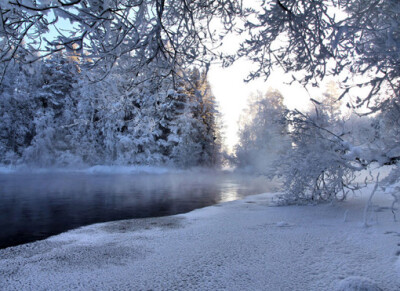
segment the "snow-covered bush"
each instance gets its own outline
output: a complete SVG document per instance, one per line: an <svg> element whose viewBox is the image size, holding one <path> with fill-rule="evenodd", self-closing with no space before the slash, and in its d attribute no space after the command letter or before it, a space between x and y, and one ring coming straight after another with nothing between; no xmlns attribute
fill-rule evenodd
<svg viewBox="0 0 400 291"><path fill-rule="evenodd" d="M392 165L392 170L388 176L379 182L380 187L387 186L399 182L400 173L396 164L398 159L397 144L398 135L390 134L394 129L389 125L389 133L384 130L384 120L379 116L372 119L365 117L363 121L356 121L363 126L358 127L353 124L349 125L347 120L340 118L332 118L326 108L315 102L315 110L308 113L303 113L296 110L289 113L289 133L292 143L292 148L283 155L277 168L277 175L282 178L285 192L284 202L297 203L301 201L320 201L343 200L350 191L355 191L366 185L367 180L361 183L356 179L360 171L365 170L373 163L379 166ZM370 180L376 180L371 175ZM349 120L353 123L354 117Z"/></svg>
<svg viewBox="0 0 400 291"><path fill-rule="evenodd" d="M289 123L292 148L282 156L278 168L278 174L283 180L284 189L286 194L285 199L289 202L296 203L302 200L311 200L316 201L338 199L345 199L348 191L358 187L351 184L355 178L354 170L361 165L355 165L352 160L344 157L349 153L349 145L340 137L340 133L335 133L335 126L338 126L330 118L326 111L316 107L314 112L304 114L298 111L292 111L289 116Z"/></svg>

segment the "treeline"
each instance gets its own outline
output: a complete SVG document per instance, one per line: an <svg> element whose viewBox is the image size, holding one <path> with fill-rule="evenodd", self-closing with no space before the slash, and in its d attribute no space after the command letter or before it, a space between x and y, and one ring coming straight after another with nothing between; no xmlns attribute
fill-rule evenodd
<svg viewBox="0 0 400 291"><path fill-rule="evenodd" d="M183 72L178 70L165 76L156 76L154 70L150 72L145 71L132 77L128 72L129 68L122 60L114 65L113 69L103 72L84 71L80 66L78 57L58 53L29 65L18 62L10 63L0 88L0 163L8 165L24 164L42 166L92 165L96 164L141 165L173 165L181 167L200 166L214 166L219 164L222 140L219 114L216 103L205 73L195 69Z"/></svg>

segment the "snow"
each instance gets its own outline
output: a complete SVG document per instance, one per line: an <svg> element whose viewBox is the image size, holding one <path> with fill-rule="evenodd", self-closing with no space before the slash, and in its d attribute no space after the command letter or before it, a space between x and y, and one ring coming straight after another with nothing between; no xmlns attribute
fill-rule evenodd
<svg viewBox="0 0 400 291"><path fill-rule="evenodd" d="M290 226L287 222L283 221L281 221L275 224L277 225L275 226L280 227L286 227Z"/></svg>
<svg viewBox="0 0 400 291"><path fill-rule="evenodd" d="M379 192L374 196L371 216L374 222L370 227L363 227L363 212L371 187L364 194L351 197L345 203L299 206L274 206L274 194L265 193L230 202L196 210L186 214L159 218L137 219L97 224L67 232L42 241L0 250L0 290L151 290L373 290L400 290L400 235L399 222L394 222L390 207L391 203L390 195Z"/></svg>
<svg viewBox="0 0 400 291"><path fill-rule="evenodd" d="M373 281L367 278L362 277L358 276L351 276L339 282L334 290L337 291L380 291L383 289L380 289L378 285Z"/></svg>

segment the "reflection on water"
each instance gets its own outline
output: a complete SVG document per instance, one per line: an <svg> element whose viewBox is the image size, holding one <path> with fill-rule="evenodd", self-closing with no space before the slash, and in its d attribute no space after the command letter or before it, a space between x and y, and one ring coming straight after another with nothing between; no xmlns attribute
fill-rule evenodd
<svg viewBox="0 0 400 291"><path fill-rule="evenodd" d="M60 173L56 174L0 174L0 248L6 247L45 238L51 235L84 225L100 222L132 218L138 218L171 215L190 211L194 209L211 205L216 203L238 199L248 195L271 191L273 187L263 178L246 177L223 173L206 174L202 173L160 174L95 174Z"/></svg>
<svg viewBox="0 0 400 291"><path fill-rule="evenodd" d="M224 189L226 189L226 191L221 192L221 201L225 201L224 202L236 200L242 197L238 192L238 183L230 182L225 182L220 186Z"/></svg>

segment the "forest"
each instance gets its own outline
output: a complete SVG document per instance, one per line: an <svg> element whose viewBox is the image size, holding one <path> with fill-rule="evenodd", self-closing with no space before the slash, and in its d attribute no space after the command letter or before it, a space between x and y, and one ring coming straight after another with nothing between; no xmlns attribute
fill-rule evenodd
<svg viewBox="0 0 400 291"><path fill-rule="evenodd" d="M42 167L56 166L60 167L89 165L164 165L184 167L197 166L215 166L220 164L221 136L217 106L204 72L195 69L185 72L187 78L174 86L172 78L168 76L156 84L142 72L143 83L132 88L122 65L116 64L115 69L105 80L98 80L99 76L91 74L94 81L88 80L80 67L79 58L75 55L66 55L59 52L24 67L20 62L12 63L3 79L0 104L1 133L0 140L0 163L7 165L24 164Z"/></svg>

